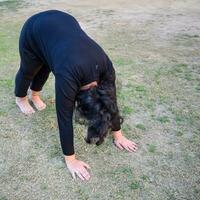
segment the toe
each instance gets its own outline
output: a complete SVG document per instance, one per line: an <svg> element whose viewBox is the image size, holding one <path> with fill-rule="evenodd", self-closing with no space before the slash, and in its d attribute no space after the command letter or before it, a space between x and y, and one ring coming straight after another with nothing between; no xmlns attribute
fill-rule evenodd
<svg viewBox="0 0 200 200"><path fill-rule="evenodd" d="M42 105L37 107L38 110L41 111L45 109L46 108L46 104L44 104Z"/></svg>

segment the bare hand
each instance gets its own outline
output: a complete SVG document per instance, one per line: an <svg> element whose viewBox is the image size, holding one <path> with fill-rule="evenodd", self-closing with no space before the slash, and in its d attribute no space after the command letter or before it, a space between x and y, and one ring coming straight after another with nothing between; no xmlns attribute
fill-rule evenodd
<svg viewBox="0 0 200 200"><path fill-rule="evenodd" d="M76 159L76 158L69 160L68 160L65 155L65 161L68 168L73 178L76 179L76 175L78 175L78 177L82 180L88 180L90 179L90 175L87 169L90 169L90 166L84 162Z"/></svg>
<svg viewBox="0 0 200 200"><path fill-rule="evenodd" d="M127 139L127 138L122 135L121 131L116 131L118 132L114 132L113 135L113 141L116 146L121 150L125 149L130 152L135 152L137 149L137 144L132 141Z"/></svg>

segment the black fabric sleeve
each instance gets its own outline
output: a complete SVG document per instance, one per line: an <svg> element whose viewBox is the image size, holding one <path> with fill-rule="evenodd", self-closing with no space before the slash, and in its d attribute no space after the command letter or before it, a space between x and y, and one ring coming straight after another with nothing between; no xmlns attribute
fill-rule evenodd
<svg viewBox="0 0 200 200"><path fill-rule="evenodd" d="M116 82L116 77L115 70L111 61L107 56L107 65L106 70L107 68L106 72L103 77L103 81L107 82L113 89L113 95L114 99L113 100L116 105L117 109L118 109L117 101L116 89L116 85L115 80ZM121 129L120 120L119 114L118 115L114 116L112 122L112 131L117 131ZM119 110L118 110L118 114L119 112Z"/></svg>
<svg viewBox="0 0 200 200"><path fill-rule="evenodd" d="M112 131L119 131L121 128L119 115L117 115L113 117L112 124ZM117 102L116 91L116 87L115 82L113 87L114 87L115 101L115 103L117 107L118 110ZM119 110L118 111L119 113Z"/></svg>
<svg viewBox="0 0 200 200"><path fill-rule="evenodd" d="M113 117L112 124L112 131L119 131L121 128L119 115L117 115ZM118 110L117 100L116 89L116 85L114 80L113 84L114 92L114 101L117 107ZM114 71L114 67L112 70ZM115 72L114 73L115 75ZM119 110L118 111L119 113Z"/></svg>
<svg viewBox="0 0 200 200"><path fill-rule="evenodd" d="M78 90L78 86L74 80L70 77L66 77L62 75L58 74L55 74L55 81L56 103L56 108L57 118L59 130L60 139L62 150L64 155L72 155L75 153L74 150L74 142L73 123L73 113L75 104L75 100L76 94Z"/></svg>

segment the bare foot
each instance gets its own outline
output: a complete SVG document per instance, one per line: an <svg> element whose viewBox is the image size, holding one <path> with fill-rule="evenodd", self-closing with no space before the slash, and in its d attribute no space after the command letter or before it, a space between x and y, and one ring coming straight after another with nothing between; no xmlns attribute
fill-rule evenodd
<svg viewBox="0 0 200 200"><path fill-rule="evenodd" d="M22 112L23 113L27 115L29 115L36 112L34 110L29 103L27 95L26 97L16 97L16 103Z"/></svg>
<svg viewBox="0 0 200 200"><path fill-rule="evenodd" d="M37 92L32 90L31 93L30 99L33 103L37 110L41 111L45 109L46 108L46 104L41 100L40 96L40 92Z"/></svg>

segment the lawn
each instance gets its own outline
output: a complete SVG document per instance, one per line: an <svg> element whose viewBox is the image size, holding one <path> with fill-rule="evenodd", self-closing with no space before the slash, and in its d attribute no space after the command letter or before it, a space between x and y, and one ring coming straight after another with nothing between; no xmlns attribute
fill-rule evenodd
<svg viewBox="0 0 200 200"><path fill-rule="evenodd" d="M92 0L60 1L37 1L0 1L0 108L0 200L79 200L108 200L180 200L200 200L200 80L200 2L196 0L175 1L163 0L150 1L146 0L124 1L120 0L100 1ZM78 158L91 165L91 179L87 182L72 179L65 165L60 145L54 101L55 96L53 75L51 74L42 92L42 96L47 105L46 111L38 112L28 117L23 115L15 105L14 90L15 75L19 66L18 39L22 25L27 18L34 13L48 9L58 9L70 13L77 18L84 30L104 48L115 65L117 78L116 83L119 108L124 120L122 128L124 135L137 143L139 148L136 154L118 150L113 144L110 135L101 146L87 145L83 139L87 129L84 125L78 124L74 118L75 150Z"/></svg>

